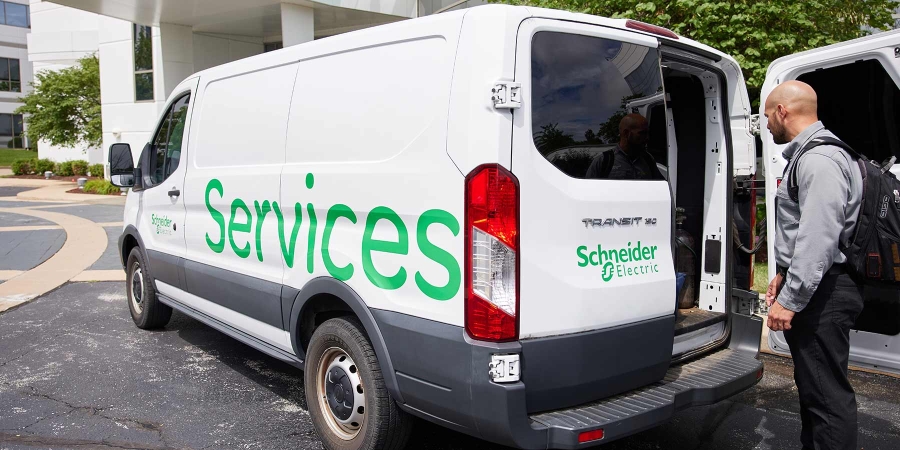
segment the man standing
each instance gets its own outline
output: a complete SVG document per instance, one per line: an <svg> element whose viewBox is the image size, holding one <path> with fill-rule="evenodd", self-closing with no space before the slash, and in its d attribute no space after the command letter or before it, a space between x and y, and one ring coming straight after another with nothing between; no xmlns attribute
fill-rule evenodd
<svg viewBox="0 0 900 450"><path fill-rule="evenodd" d="M613 150L604 152L594 158L586 173L585 178L594 179L642 180L660 180L664 179L651 155L646 151L649 135L649 124L646 118L639 114L633 113L623 117L619 124L619 143Z"/></svg>
<svg viewBox="0 0 900 450"><path fill-rule="evenodd" d="M800 398L802 427L801 442L804 449L857 449L857 407L855 394L848 380L849 332L863 308L862 290L847 273L841 247L847 245L856 225L863 189L862 176L855 159L839 147L825 144L804 150L810 140L825 136L834 137L817 118L817 94L809 85L796 81L788 81L775 88L767 98L764 111L775 144L788 144L782 155L789 161L785 175L795 168L799 202L791 201L787 177L783 178L777 192L775 257L778 270L765 295L769 306L768 325L772 331L784 331L794 362L794 375Z"/></svg>

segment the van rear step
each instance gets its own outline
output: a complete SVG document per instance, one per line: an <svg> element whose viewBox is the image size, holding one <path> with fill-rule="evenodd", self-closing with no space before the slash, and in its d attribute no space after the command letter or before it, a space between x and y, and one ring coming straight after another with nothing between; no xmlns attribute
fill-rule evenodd
<svg viewBox="0 0 900 450"><path fill-rule="evenodd" d="M756 357L756 353L726 348L687 363L670 367L662 381L617 396L571 408L530 415L532 429L549 429L551 447L575 448L579 446L577 439L578 433L603 428L603 443L652 427L670 418L676 411L692 406L710 404L735 394L753 385L762 377L763 365Z"/></svg>

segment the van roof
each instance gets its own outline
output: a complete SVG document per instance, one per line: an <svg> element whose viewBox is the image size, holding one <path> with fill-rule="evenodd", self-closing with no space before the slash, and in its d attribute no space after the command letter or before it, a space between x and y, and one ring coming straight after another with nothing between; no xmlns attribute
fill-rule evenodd
<svg viewBox="0 0 900 450"><path fill-rule="evenodd" d="M207 75L227 76L232 73L244 71L244 69L255 70L261 66L270 67L289 63L304 59L318 56L341 50L345 44L344 39L366 39L370 38L374 41L383 40L390 31L401 27L420 26L428 27L438 23L461 22L466 15L496 14L498 10L505 9L509 18L545 18L590 24L625 30L658 38L663 42L676 42L684 46L696 48L731 62L738 68L737 61L728 55L713 48L682 36L677 41L626 27L627 19L613 19L594 15L542 8L497 4L490 4L408 20L401 21L341 34L295 46L287 47L276 51L261 54L209 68L191 75L191 78Z"/></svg>
<svg viewBox="0 0 900 450"><path fill-rule="evenodd" d="M841 42L822 47L812 49L781 57L773 61L769 66L767 70L767 79L775 67L789 62L798 59L813 55L841 50L848 50L852 53L853 47L876 48L888 45L892 42L896 42L900 35L900 29L898 29L874 34L851 40ZM846 53L842 51L839 53Z"/></svg>

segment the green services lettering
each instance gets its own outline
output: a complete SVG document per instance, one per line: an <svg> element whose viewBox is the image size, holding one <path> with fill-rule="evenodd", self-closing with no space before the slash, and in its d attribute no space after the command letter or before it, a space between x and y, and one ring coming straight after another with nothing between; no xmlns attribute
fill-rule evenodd
<svg viewBox="0 0 900 450"><path fill-rule="evenodd" d="M414 227L409 227L395 211L385 206L374 207L364 218L359 218L352 208L344 204L334 204L324 214L324 231L318 244L322 265L333 278L345 281L359 275L356 268L360 267L365 278L373 285L386 290L398 289L413 278L418 289L429 298L441 301L450 300L460 291L462 278L459 263L451 253L435 245L428 237L429 228L444 227L457 237L461 229L459 221L449 212L437 209L427 210L419 216ZM284 211L291 206L281 205L276 201L260 200L246 201L237 197L231 201L228 219L209 202L211 198L225 199L225 188L220 180L213 179L208 182L205 192L206 207L216 227L216 232L206 234L206 243L213 252L222 253L226 247L226 240L234 254L241 258L250 258L255 243L255 254L258 261L263 261L263 222L269 212L274 213L282 257L288 268L293 268L300 257L297 245L305 208L309 227L306 243L305 268L308 273L314 273L318 220L313 203L304 204L297 202L293 205L294 215L293 223L287 223ZM448 275L448 282L442 286L433 284L419 271L410 272L403 265L394 273L380 273L374 265L373 254L388 253L400 256L408 255L411 244L417 245L422 255L444 268ZM338 221L364 227L360 246L362 261L335 261L329 250L331 241L335 239L334 228ZM373 237L375 227L380 221L397 230L397 239L383 240ZM306 188L311 191L315 185L313 174L307 174ZM411 237L409 229L416 230Z"/></svg>
<svg viewBox="0 0 900 450"><path fill-rule="evenodd" d="M630 241L625 248L604 248L601 243L592 248L585 245L577 247L576 252L578 258L577 267L602 267L601 279L606 282L615 277L621 278L659 273L659 268L655 260L658 246L643 246L639 240L635 246Z"/></svg>

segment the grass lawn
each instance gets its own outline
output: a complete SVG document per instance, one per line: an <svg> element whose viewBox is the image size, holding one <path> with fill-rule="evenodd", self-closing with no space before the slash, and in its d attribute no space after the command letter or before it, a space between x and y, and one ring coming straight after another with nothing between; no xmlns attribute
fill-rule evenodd
<svg viewBox="0 0 900 450"><path fill-rule="evenodd" d="M768 268L766 263L754 263L754 276L752 290L761 293L765 293L769 283L768 276Z"/></svg>
<svg viewBox="0 0 900 450"><path fill-rule="evenodd" d="M22 159L26 159L37 158L37 152L18 149L0 149L0 167L6 167L11 166L13 162Z"/></svg>

